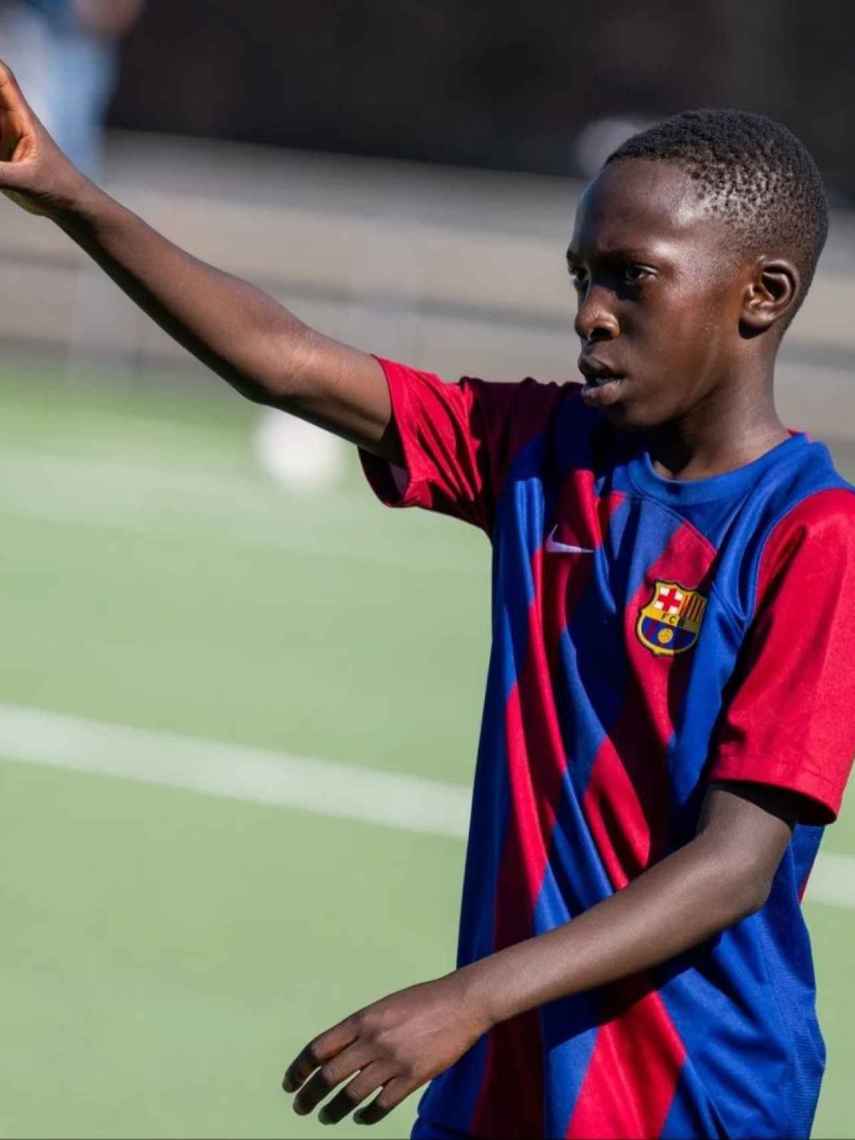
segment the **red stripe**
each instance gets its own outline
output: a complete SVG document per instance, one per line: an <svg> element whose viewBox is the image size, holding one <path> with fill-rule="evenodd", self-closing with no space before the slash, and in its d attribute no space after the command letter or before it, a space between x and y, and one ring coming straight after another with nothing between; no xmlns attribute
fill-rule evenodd
<svg viewBox="0 0 855 1140"><path fill-rule="evenodd" d="M654 655L636 635L639 611L652 598L656 579L677 578L692 588L702 587L716 551L694 529L684 525L676 531L660 558L648 568L644 580L624 613L624 638L628 665L626 702L596 757L582 806L615 889L620 889L666 850L669 797L669 778L666 752L682 702L689 673L692 649L678 655Z"/></svg>
<svg viewBox="0 0 855 1140"><path fill-rule="evenodd" d="M563 748L551 687L542 683L545 659L537 597L529 612L529 653L522 677L509 696L506 709L506 733L509 773L509 815L497 890L495 951L531 937L534 907L541 888L547 860L546 838L554 827L556 795L552 791L560 787L564 763ZM539 1136L543 1134L543 1093L542 1044L539 1015L534 1011L498 1026L490 1035L485 1075L473 1123L474 1133L486 1136ZM535 581L540 581L541 553L534 560Z"/></svg>
<svg viewBox="0 0 855 1140"><path fill-rule="evenodd" d="M526 733L538 723L523 717L519 684L514 687L507 702L506 721L509 773L509 815L497 890L495 951L531 937L531 915L542 880L546 854L538 801L534 791L528 748L534 743ZM477 1136L541 1136L543 1132L543 1093L542 1044L538 1014L533 1011L497 1026L490 1034L484 1077L471 1128ZM533 755L542 760L548 759L545 749L532 748Z"/></svg>
<svg viewBox="0 0 855 1140"><path fill-rule="evenodd" d="M669 783L667 765L667 748L685 692L692 653L656 656L638 638L636 628L640 610L652 598L656 579L675 578L691 589L702 588L716 551L688 525L677 530L660 558L648 568L645 579L626 608L624 634L629 667L626 704L598 754L583 805L595 841L615 890L620 889L666 852L668 840ZM627 984L608 992L623 995L623 1006L599 1027L595 1046L567 1133L570 1138L650 1137L660 1135L673 1100L685 1051L660 997L653 991L638 997L643 981L632 979L636 1000L627 1003Z"/></svg>
<svg viewBox="0 0 855 1140"><path fill-rule="evenodd" d="M648 1140L661 1135L669 1114L685 1056L685 1049L658 994L641 991L637 982L633 994L627 986L622 987L623 1005L617 1014L598 1028L596 1045L566 1133L568 1140Z"/></svg>
<svg viewBox="0 0 855 1140"><path fill-rule="evenodd" d="M554 695L559 637L589 582L595 565L591 556L546 555L538 549L530 565L536 592L528 613L528 640L525 662L506 705L506 732L509 772L509 817L497 888L495 950L532 937L534 909L542 887L566 766L565 752ZM490 1035L484 1077L471 1127L477 1135L518 1137L543 1135L543 1052L539 1015L535 1011L498 1026ZM572 502L591 504L580 532L578 519L573 527L581 545L601 546L603 527L620 499L598 504L594 496L592 473L579 470L569 479Z"/></svg>
<svg viewBox="0 0 855 1140"><path fill-rule="evenodd" d="M646 812L619 749L624 731L620 725L621 731L613 734L617 736L619 742L607 738L599 750L583 801L583 809L589 824L591 834L614 889L621 889L647 862L651 844L650 811Z"/></svg>

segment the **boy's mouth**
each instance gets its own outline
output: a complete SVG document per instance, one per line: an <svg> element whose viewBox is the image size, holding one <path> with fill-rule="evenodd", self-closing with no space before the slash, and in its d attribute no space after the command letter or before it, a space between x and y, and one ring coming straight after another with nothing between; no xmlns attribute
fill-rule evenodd
<svg viewBox="0 0 855 1140"><path fill-rule="evenodd" d="M579 357L578 366L585 379L585 385L582 391L582 397L586 403L599 406L605 406L613 403L620 398L622 387L625 381L625 376L617 372L601 361L583 355Z"/></svg>

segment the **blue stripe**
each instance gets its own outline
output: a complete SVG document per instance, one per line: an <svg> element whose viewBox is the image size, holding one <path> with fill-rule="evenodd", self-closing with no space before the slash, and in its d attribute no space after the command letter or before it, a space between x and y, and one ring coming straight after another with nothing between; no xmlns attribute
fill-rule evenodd
<svg viewBox="0 0 855 1140"><path fill-rule="evenodd" d="M682 701L674 716L674 730L667 749L669 809L670 823L668 835L670 849L674 850L691 840L696 835L702 801L707 787L705 776L710 758L710 748L723 705L728 682L733 672L742 642L742 631L714 591L710 591L701 634L692 652L693 657L691 677Z"/></svg>
<svg viewBox="0 0 855 1140"><path fill-rule="evenodd" d="M627 601L640 589L648 566L659 557L682 522L678 519L629 497L613 512L603 549L596 554L595 572L560 640L562 683L556 686L559 696L559 715L569 763L550 846L548 883L565 901L565 922L571 917L566 907L573 904L579 914L611 895L612 886L581 806L594 763L609 728L622 713L630 670L625 650L624 616ZM595 1043L600 1014L598 994L594 992L550 1006L544 1025L548 1052L546 1100L550 1111L550 1135L566 1134ZM557 909L548 894L542 892L542 906L537 907L537 932L551 929Z"/></svg>
<svg viewBox="0 0 855 1140"><path fill-rule="evenodd" d="M825 829L818 826L798 825L795 829L790 845L794 866L794 878L797 890L801 891L813 867Z"/></svg>
<svg viewBox="0 0 855 1140"><path fill-rule="evenodd" d="M493 642L475 780L461 924L461 964L481 957L494 950L495 898L503 848L506 838L509 808L508 757L506 731L506 703L524 665L528 647L528 614L536 592L530 564L543 536L544 494L537 474L542 463L543 441L540 437L523 450L509 474L497 521L494 560ZM526 526L516 531L513 525L517 510L524 511Z"/></svg>
<svg viewBox="0 0 855 1140"><path fill-rule="evenodd" d="M706 1140L726 1140L730 1136L711 1103L688 1058L680 1076L673 1101L661 1133L661 1140L685 1140L696 1137L702 1137Z"/></svg>
<svg viewBox="0 0 855 1140"><path fill-rule="evenodd" d="M540 1009L541 1030L544 1043L545 1127L547 1136L563 1136L577 1099L595 1046L597 1017L596 1002L590 995L582 994L547 1004ZM568 893L556 880L548 865L535 912L535 930L541 932L565 924L571 917L566 904ZM581 884L580 868L575 871L576 886Z"/></svg>
<svg viewBox="0 0 855 1140"><path fill-rule="evenodd" d="M529 610L537 595L531 564L543 544L545 523L555 495L546 496L542 479L542 472L546 440L539 436L520 453L509 472L498 508L494 539L493 576L494 590L493 625L494 648L506 659L504 672L505 700L525 667L529 648Z"/></svg>
<svg viewBox="0 0 855 1140"><path fill-rule="evenodd" d="M507 659L494 647L491 656L475 779L475 789L466 858L458 951L458 967L489 955L495 948L496 896L500 862L507 828L509 805L504 693L506 682ZM419 1116L450 1128L467 1128L474 1116L481 1091L487 1062L488 1044L485 1036L458 1061L430 1084L419 1104Z"/></svg>
<svg viewBox="0 0 855 1140"><path fill-rule="evenodd" d="M806 1137L809 1133L824 1063L824 1048L813 1011L814 982L808 935L802 919L794 920L792 901L797 888L795 860L789 849L778 871L769 900L763 910L733 926L703 946L674 961L661 971L665 980L659 992L686 1050L709 1105L713 1105L728 1137Z"/></svg>
<svg viewBox="0 0 855 1140"><path fill-rule="evenodd" d="M531 563L543 540L545 501L541 477L545 442L541 436L524 448L509 471L497 514L494 538L493 577L494 586L493 641L475 780L461 914L458 966L466 965L495 951L496 894L508 827L510 807L506 721L507 700L525 666L529 640L529 611L536 594ZM469 1126L477 1109L489 1051L485 1037L451 1068L434 1080L422 1099L418 1112L428 1119L454 1127Z"/></svg>
<svg viewBox="0 0 855 1140"><path fill-rule="evenodd" d="M603 549L597 553L594 572L559 643L563 683L555 685L563 740L570 758L550 846L548 868L535 913L535 931L540 934L573 918L570 907L580 914L613 893L611 884L581 806L593 766L609 727L622 713L629 672L624 643L625 600L635 594L642 584L648 565L659 557L682 522L654 508L655 520L634 499L626 499L613 513ZM545 1077L549 1135L565 1135L594 1049L600 1015L597 993L557 1001L543 1010L542 1019L546 1049ZM634 557L621 559L622 553L631 549ZM576 651L579 646L587 647L587 654Z"/></svg>

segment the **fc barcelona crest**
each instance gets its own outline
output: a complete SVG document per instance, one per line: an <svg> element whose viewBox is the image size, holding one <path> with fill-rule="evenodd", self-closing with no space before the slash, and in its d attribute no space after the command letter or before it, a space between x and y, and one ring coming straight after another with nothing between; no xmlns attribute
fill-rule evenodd
<svg viewBox="0 0 855 1140"><path fill-rule="evenodd" d="M653 595L640 612L636 629L639 640L657 656L674 656L693 647L698 637L708 600L695 590L687 589L676 582L656 580Z"/></svg>

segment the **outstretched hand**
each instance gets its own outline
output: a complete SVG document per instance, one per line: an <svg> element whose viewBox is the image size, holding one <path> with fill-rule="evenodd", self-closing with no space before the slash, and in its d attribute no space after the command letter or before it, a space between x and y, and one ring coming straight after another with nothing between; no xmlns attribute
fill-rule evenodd
<svg viewBox="0 0 855 1140"><path fill-rule="evenodd" d="M28 212L49 216L59 216L73 206L86 180L58 147L26 101L12 72L0 61L0 191Z"/></svg>
<svg viewBox="0 0 855 1140"><path fill-rule="evenodd" d="M293 1106L298 1115L310 1114L337 1085L348 1082L323 1108L318 1116L323 1123L337 1123L379 1090L374 1100L362 1107L353 1119L360 1124L376 1124L419 1087L454 1063L491 1027L486 1012L473 1003L458 973L402 990L368 1006L321 1034L305 1047L284 1073L283 1090L296 1094Z"/></svg>

